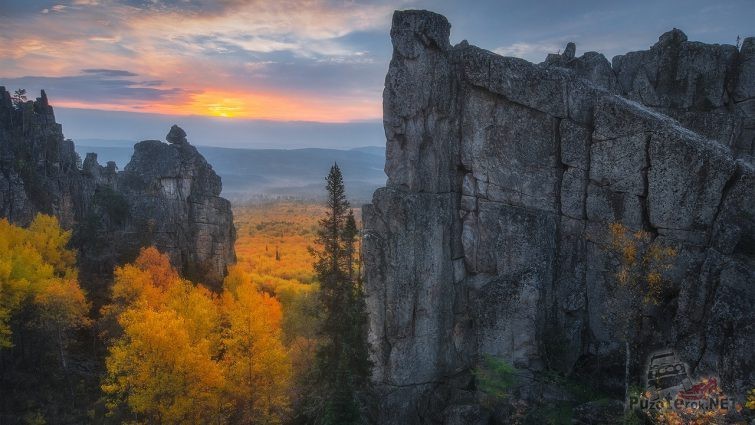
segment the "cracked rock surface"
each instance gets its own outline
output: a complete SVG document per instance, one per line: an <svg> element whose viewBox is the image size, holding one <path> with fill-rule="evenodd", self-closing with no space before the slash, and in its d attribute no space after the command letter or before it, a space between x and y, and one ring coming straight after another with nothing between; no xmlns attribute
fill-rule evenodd
<svg viewBox="0 0 755 425"><path fill-rule="evenodd" d="M378 409L378 424L487 423L490 412L480 407L471 372L485 354L503 358L527 376L554 369L571 376L585 374L621 392L623 381L623 346L603 319L614 264L606 251L609 223L618 221L633 229L650 231L654 244L672 245L679 251L673 269L667 273L673 287L660 306L648 312L648 323L637 336L638 359L657 349L674 348L695 374L718 374L725 392L744 394L753 380L755 249L755 188L752 162L754 130L755 39L745 39L740 47L690 42L680 29L663 34L651 49L615 57L612 62L594 51L576 57L574 45L536 65L520 59L503 57L467 44L449 45L450 24L443 16L425 11L396 11L391 32L394 51L383 90L387 187L376 190L372 203L364 206L363 260ZM522 397L542 397L543 388L531 383L516 389Z"/></svg>

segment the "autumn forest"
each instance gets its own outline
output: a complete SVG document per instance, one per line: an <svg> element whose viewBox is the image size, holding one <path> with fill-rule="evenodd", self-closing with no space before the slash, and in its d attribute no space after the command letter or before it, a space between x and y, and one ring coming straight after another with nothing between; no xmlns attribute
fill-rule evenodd
<svg viewBox="0 0 755 425"><path fill-rule="evenodd" d="M18 413L25 423L225 424L350 423L344 414L357 418L355 392L369 372L364 340L364 309L355 297L361 297L356 222L344 194L340 175L330 175L328 188L337 192L324 204L300 201L279 201L234 206L237 263L229 269L221 291L213 291L200 282L187 281L171 264L169 257L150 245L142 248L134 260L114 269L112 286L103 306L93 303L79 281L76 251L69 247L72 233L61 228L56 218L40 214L26 229L0 219L0 378L3 387L15 389L1 398L2 411ZM345 320L358 325L354 339L362 352L341 357L348 344L333 346L332 325ZM339 394L328 394L335 387L327 383L330 375L338 377ZM344 301L362 308L344 312ZM351 288L351 298L341 299L345 291L344 282ZM362 364L354 369L354 359Z"/></svg>

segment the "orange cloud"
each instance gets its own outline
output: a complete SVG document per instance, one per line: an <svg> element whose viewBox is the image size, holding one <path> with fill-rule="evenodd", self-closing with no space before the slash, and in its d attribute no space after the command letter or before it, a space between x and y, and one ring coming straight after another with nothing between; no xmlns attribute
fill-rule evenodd
<svg viewBox="0 0 755 425"><path fill-rule="evenodd" d="M271 79L264 68L271 61L264 55L285 52L285 60L339 63L371 63L365 52L343 42L340 38L352 32L369 30L387 26L393 6L386 4L372 5L347 2L335 5L325 0L281 0L273 2L237 0L214 3L205 11L139 8L95 0L75 0L67 7L47 10L23 21L0 17L0 26L6 29L0 36L0 77L17 78L28 76L61 77L78 75L83 68L104 68L126 70L136 73L140 81L161 81L161 88L187 93L156 104L144 99L62 98L49 91L51 101L58 106L107 110L256 119L341 122L379 118L382 114L380 104L381 79L372 87L322 87L314 80L311 87L290 87L279 74ZM292 64L286 72L296 72L298 64Z"/></svg>

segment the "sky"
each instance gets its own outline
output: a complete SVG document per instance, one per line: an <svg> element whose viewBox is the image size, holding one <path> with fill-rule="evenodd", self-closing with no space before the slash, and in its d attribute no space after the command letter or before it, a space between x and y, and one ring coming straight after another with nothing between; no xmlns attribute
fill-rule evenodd
<svg viewBox="0 0 755 425"><path fill-rule="evenodd" d="M44 87L68 138L130 140L163 137L172 122L183 126L194 144L236 147L348 147L384 144L381 121L383 84L391 54L389 31L392 12L397 9L429 9L445 15L452 24L451 43L463 40L501 54L539 62L571 41L576 42L578 55L586 51L598 51L608 57L652 46L660 34L675 27L684 30L691 41L734 44L738 36L755 36L755 7L752 0L615 1L397 0L356 1L338 0L0 0L0 84L12 91L23 86L33 97Z"/></svg>

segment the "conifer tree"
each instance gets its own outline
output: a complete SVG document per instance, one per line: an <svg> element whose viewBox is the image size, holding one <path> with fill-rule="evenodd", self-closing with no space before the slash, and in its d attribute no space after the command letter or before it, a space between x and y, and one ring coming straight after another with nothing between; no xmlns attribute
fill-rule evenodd
<svg viewBox="0 0 755 425"><path fill-rule="evenodd" d="M318 250L312 250L315 257L315 267L320 283L320 300L323 311L320 332L321 341L317 350L316 375L323 401L320 417L322 423L343 425L361 423L357 394L365 388L371 369L366 338L366 311L362 287L353 270L356 240L358 233L353 215L346 197L341 171L335 163L326 179L327 199L327 212L321 221L317 236Z"/></svg>
<svg viewBox="0 0 755 425"><path fill-rule="evenodd" d="M344 241L344 246L346 258L346 269L348 274L349 280L354 280L354 269L356 252L356 248L358 232L356 222L354 217L353 210L349 210L345 223L342 236Z"/></svg>
<svg viewBox="0 0 755 425"><path fill-rule="evenodd" d="M20 108L23 103L27 101L27 97L26 93L27 93L25 89L17 89L13 94L11 97L13 105L17 108Z"/></svg>

